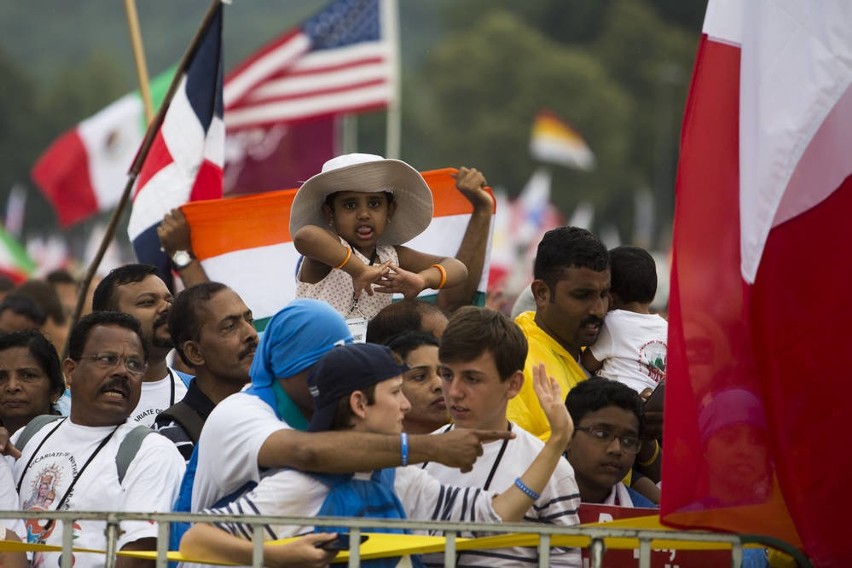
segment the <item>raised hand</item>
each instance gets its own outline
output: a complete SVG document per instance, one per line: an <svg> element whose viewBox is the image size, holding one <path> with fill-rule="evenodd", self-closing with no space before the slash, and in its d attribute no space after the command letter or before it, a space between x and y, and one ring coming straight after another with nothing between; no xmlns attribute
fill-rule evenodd
<svg viewBox="0 0 852 568"><path fill-rule="evenodd" d="M556 381L546 373L545 364L540 364L533 367L533 387L542 408L548 420L551 430L551 439L558 437L566 443L570 440L574 432L574 425L565 405L561 389Z"/></svg>

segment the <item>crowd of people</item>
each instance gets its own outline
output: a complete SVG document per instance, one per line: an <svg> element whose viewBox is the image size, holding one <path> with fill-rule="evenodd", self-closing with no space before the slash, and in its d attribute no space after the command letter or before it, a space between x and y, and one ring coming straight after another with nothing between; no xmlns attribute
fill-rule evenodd
<svg viewBox="0 0 852 568"><path fill-rule="evenodd" d="M553 228L539 242L530 291L531 305L514 319L496 308L470 306L482 273L493 204L481 171L460 167L456 185L474 211L456 257L439 257L403 246L430 223L432 197L422 177L406 163L369 155L345 155L332 160L298 191L290 221L294 242L304 259L297 274L298 294L257 331L250 306L228 285L209 281L192 251L190 231L179 209L168 214L158 233L185 287L175 295L153 267L134 263L115 269L96 284L82 319L70 326L76 298L76 281L64 272L8 290L0 308L0 441L6 460L0 460L0 508L33 511L24 522L5 522L6 537L34 544L61 544L64 525L38 519L37 510L193 511L216 515L358 516L493 523L518 521L567 526L578 525L581 503L653 508L659 502L663 412L646 410L643 402L665 377L666 323L648 310L657 288L652 257L634 246L608 250L592 232L574 227ZM213 522L172 528L172 546L193 558L250 564L252 528L242 523ZM287 545L265 545L264 555L269 566L324 566L334 558L334 541L344 529L318 531L308 524L264 526L265 541L300 535ZM539 558L535 547L461 552L456 563L465 566L522 566ZM145 522L124 523L118 545L120 550L154 550L157 528ZM103 523L80 521L74 525L75 547L104 548ZM552 549L551 565L581 566L579 549ZM28 560L35 566L57 566L58 552L34 552ZM442 553L406 558L414 565L443 566ZM75 566L100 566L104 556L75 552ZM435 304L417 300L425 289L438 291ZM145 561L121 556L118 566L148 565ZM8 565L28 561L12 553Z"/></svg>

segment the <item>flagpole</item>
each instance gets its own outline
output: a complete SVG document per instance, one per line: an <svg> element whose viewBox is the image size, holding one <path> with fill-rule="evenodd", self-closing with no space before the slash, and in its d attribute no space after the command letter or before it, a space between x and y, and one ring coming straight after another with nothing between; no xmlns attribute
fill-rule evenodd
<svg viewBox="0 0 852 568"><path fill-rule="evenodd" d="M128 172L128 178L119 202L114 210L98 250L89 266L85 277L81 284L74 313L71 322L71 328L79 320L91 282L94 277L110 243L113 239L118 222L129 200L133 186L149 152L155 136L162 124L167 110L176 92L186 68L199 46L204 33L215 15L221 0L212 0L210 5L202 21L177 67L174 77L167 93L153 121L149 123L148 129L135 159ZM66 341L63 357L67 354L68 345Z"/></svg>
<svg viewBox="0 0 852 568"><path fill-rule="evenodd" d="M397 0L381 0L381 18L385 41L390 43L390 74L392 93L387 109L386 134L386 157L398 159L400 155L401 145L401 92L400 83L401 71L399 54L400 50L400 43Z"/></svg>
<svg viewBox="0 0 852 568"><path fill-rule="evenodd" d="M125 5L127 16L128 24L137 71L137 75L140 86L140 92L145 113L146 124L150 124L154 116L153 107L150 90L150 85L146 61L139 24L135 0L125 0Z"/></svg>

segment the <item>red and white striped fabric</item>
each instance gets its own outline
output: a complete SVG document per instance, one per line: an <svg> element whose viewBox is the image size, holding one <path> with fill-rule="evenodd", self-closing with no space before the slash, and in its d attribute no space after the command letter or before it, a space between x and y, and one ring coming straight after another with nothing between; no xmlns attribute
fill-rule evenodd
<svg viewBox="0 0 852 568"><path fill-rule="evenodd" d="M849 394L848 322L852 319L848 290L852 269L843 252L852 235L848 217L852 207L852 64L852 5L846 0L710 0L684 119L677 188L668 351L662 517L667 524L771 535L802 546L817 566L848 566L852 558L848 541L847 517L852 505L848 484L852 455L836 443L848 425L839 407Z"/></svg>
<svg viewBox="0 0 852 568"><path fill-rule="evenodd" d="M325 115L356 112L385 107L393 95L392 82L394 47L387 37L381 17L380 0L337 0L293 30L263 48L228 75L224 92L225 118L229 132L250 127L305 120Z"/></svg>

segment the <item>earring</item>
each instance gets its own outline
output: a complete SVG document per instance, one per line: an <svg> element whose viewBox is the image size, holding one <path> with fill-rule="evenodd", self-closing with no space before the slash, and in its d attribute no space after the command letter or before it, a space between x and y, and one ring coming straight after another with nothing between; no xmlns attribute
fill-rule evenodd
<svg viewBox="0 0 852 568"><path fill-rule="evenodd" d="M334 225L333 220L329 220L328 225L329 227L333 228Z"/></svg>
<svg viewBox="0 0 852 568"><path fill-rule="evenodd" d="M389 216L387 219L387 224L389 225L391 223L391 219Z"/></svg>

